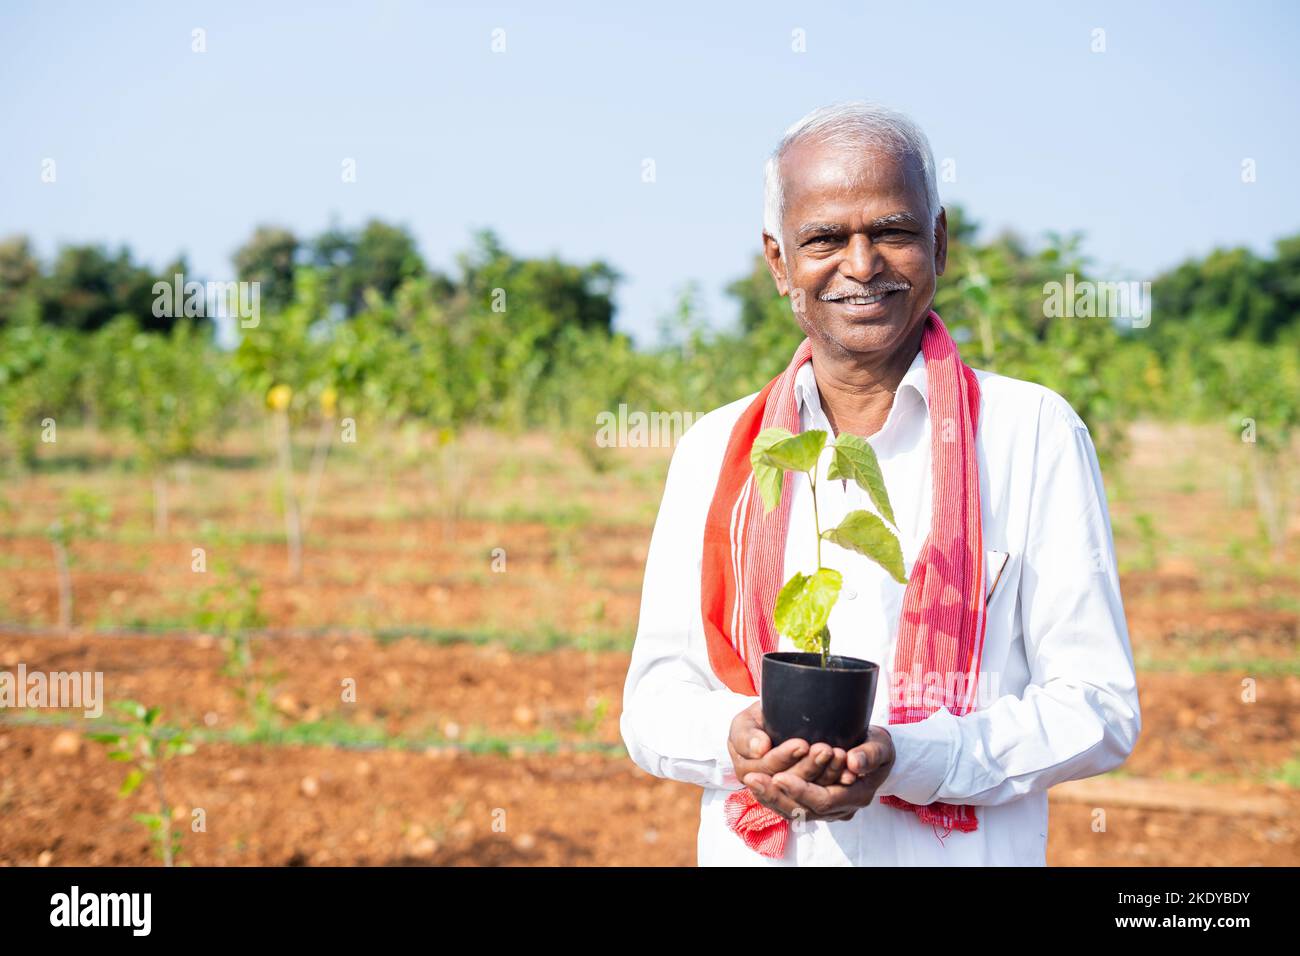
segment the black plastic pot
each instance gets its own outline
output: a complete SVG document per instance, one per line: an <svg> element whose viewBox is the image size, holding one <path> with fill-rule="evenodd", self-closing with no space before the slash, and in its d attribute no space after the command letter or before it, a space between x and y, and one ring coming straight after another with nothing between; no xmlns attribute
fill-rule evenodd
<svg viewBox="0 0 1300 956"><path fill-rule="evenodd" d="M827 668L822 668L820 654L800 652L772 652L764 655L762 665L762 710L765 727L774 747L791 738L801 738L810 744L822 742L848 750L866 739L879 676L879 665L852 657L830 656Z"/></svg>

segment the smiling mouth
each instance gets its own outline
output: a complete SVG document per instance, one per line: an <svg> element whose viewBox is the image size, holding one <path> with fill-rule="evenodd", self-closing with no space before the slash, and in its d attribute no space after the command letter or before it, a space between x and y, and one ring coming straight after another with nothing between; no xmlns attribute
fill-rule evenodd
<svg viewBox="0 0 1300 956"><path fill-rule="evenodd" d="M869 296L855 296L841 297L830 301L836 302L841 304L856 305L870 305L882 301L889 293L884 292Z"/></svg>
<svg viewBox="0 0 1300 956"><path fill-rule="evenodd" d="M892 303L885 302L888 298L906 290L897 289L884 291L870 295L857 295L843 296L822 300L838 308L843 315L850 320L859 319L865 320L882 318L889 314L888 306Z"/></svg>

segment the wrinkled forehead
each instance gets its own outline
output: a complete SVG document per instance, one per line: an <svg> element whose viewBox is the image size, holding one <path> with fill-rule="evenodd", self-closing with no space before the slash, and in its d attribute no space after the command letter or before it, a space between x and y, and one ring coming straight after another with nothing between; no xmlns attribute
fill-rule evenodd
<svg viewBox="0 0 1300 956"><path fill-rule="evenodd" d="M847 204L874 208L884 205L901 207L889 211L909 211L923 222L927 209L924 173L919 159L912 155L882 147L847 147L813 142L796 143L782 159L782 185L786 217L796 210L806 212L818 207Z"/></svg>

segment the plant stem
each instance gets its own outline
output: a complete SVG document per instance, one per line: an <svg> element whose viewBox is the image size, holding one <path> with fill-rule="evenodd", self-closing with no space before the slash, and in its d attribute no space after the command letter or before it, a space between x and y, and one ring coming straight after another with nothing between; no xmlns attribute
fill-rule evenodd
<svg viewBox="0 0 1300 956"><path fill-rule="evenodd" d="M167 482L165 476L160 466L153 475L154 510L154 530L157 537L165 536L168 532L168 515Z"/></svg>
<svg viewBox="0 0 1300 956"><path fill-rule="evenodd" d="M152 774L159 803L159 810L163 825L161 837L161 847L163 855L164 867L173 867L173 852L171 832L171 810L167 803L164 790L162 763L163 757L160 752L154 761ZM157 746L156 739L154 743Z"/></svg>
<svg viewBox="0 0 1300 956"><path fill-rule="evenodd" d="M318 499L321 482L333 435L335 421L332 416L323 417L315 442L309 476L308 490L302 506L301 522L304 535L308 531L311 517L313 513Z"/></svg>
<svg viewBox="0 0 1300 956"><path fill-rule="evenodd" d="M820 545L821 540L816 493L816 464L809 473L810 477L814 517L814 524L817 537L817 558L818 570L822 570Z"/></svg>
<svg viewBox="0 0 1300 956"><path fill-rule="evenodd" d="M820 527L816 493L816 484L817 466L816 462L809 473L812 495L814 518L814 525L817 538L817 557L818 571L822 570L820 545L822 539ZM821 667L826 669L828 662L829 642L829 634L828 627L823 627L819 637L821 652Z"/></svg>
<svg viewBox="0 0 1300 956"><path fill-rule="evenodd" d="M59 630L66 633L71 630L72 623L72 592L69 568L69 559L67 549L61 541L55 540L53 544L58 575L59 597Z"/></svg>
<svg viewBox="0 0 1300 956"><path fill-rule="evenodd" d="M302 531L298 499L293 484L292 450L290 425L287 412L279 409L276 413L276 427L287 543L289 551L289 567L291 579L299 581L302 575Z"/></svg>

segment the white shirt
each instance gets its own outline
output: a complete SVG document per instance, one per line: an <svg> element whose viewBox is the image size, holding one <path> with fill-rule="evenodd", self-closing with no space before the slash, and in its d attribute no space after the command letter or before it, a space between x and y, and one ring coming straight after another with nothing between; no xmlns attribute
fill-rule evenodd
<svg viewBox="0 0 1300 956"><path fill-rule="evenodd" d="M874 801L847 821L807 821L793 827L783 859L773 860L750 850L727 825L722 809L729 792L740 788L726 745L732 719L757 699L731 691L716 678L708 661L700 603L703 528L732 426L755 396L746 396L698 419L675 448L648 555L638 629L624 691L621 734L634 763L653 775L703 787L697 848L699 865L1046 865L1049 786L1113 770L1128 757L1140 732L1139 702L1104 486L1088 428L1062 396L1040 385L975 369L982 391L977 447L990 598L976 710L958 718L943 706L924 721L889 727L897 755L890 775L877 792L923 805L938 801L976 806L978 830L939 836L912 813ZM931 503L931 445L925 361L920 351L900 384L883 429L867 439L878 456L899 529L908 576L929 530ZM830 617L833 653L876 661L882 668L870 723L888 726L890 678L904 587L868 558L823 542L823 564L843 572L844 590ZM815 536L807 476L786 474L795 484L785 557L785 574L816 569ZM822 456L818 485L822 528L833 527L849 511L873 506L856 484L825 479L831 455ZM795 382L802 427L833 431L823 411L811 363L804 364ZM783 637L779 650L796 649Z"/></svg>

